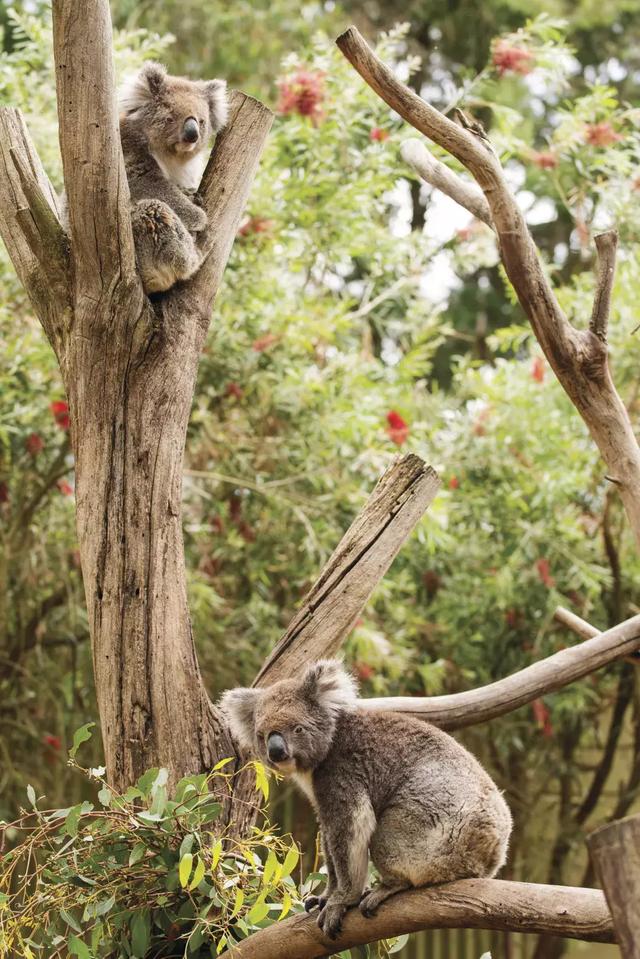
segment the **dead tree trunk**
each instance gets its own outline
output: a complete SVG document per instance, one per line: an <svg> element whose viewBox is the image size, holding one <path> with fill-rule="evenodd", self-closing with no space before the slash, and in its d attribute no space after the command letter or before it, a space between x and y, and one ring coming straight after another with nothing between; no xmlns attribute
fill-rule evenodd
<svg viewBox="0 0 640 959"><path fill-rule="evenodd" d="M640 959L640 814L597 829L588 839L589 850L611 911L618 941L623 959Z"/></svg>

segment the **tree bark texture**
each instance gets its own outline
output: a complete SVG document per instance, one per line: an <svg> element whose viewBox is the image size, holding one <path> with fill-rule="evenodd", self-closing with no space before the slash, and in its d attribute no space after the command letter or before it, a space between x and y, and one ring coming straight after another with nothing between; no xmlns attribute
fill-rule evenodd
<svg viewBox="0 0 640 959"><path fill-rule="evenodd" d="M612 915L617 938L623 959L640 959L640 815L635 815L595 830L587 840L590 853L598 877L601 882Z"/></svg>

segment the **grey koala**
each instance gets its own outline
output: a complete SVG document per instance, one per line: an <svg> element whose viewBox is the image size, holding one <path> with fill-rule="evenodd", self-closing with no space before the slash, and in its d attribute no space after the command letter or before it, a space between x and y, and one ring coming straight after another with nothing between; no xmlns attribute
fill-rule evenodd
<svg viewBox="0 0 640 959"><path fill-rule="evenodd" d="M206 150L212 133L217 132L226 124L228 109L225 81L217 79L209 81L191 81L185 78L170 76L161 64L149 61L120 92L120 133L132 205L132 222L138 267L146 293L164 291L194 274L202 262L194 239L207 225L206 213L188 196L196 191L206 164Z"/></svg>
<svg viewBox="0 0 640 959"><path fill-rule="evenodd" d="M465 878L493 876L505 862L512 823L510 812L499 790L477 760L448 734L420 720L390 712L375 712L358 707L356 684L339 661L325 660L310 666L300 679L280 681L265 689L241 688L226 691L220 703L240 747L280 773L291 775L314 806L320 823L328 883L323 896L307 899L306 909L320 908L318 924L329 939L338 936L345 911L357 903L364 916L372 916L384 900L402 890ZM382 879L377 887L365 890L369 854Z"/></svg>

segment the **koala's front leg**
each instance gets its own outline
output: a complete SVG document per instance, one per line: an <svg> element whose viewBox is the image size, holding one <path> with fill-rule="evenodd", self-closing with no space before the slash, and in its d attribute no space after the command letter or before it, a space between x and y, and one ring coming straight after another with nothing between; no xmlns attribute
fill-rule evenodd
<svg viewBox="0 0 640 959"><path fill-rule="evenodd" d="M329 884L327 900L318 917L318 924L327 938L334 939L340 932L344 915L349 907L355 905L360 901L367 878L369 844L376 825L375 815L368 796L363 795L350 803L350 808L332 809L331 821L323 823L323 841L330 857L335 875L335 886Z"/></svg>

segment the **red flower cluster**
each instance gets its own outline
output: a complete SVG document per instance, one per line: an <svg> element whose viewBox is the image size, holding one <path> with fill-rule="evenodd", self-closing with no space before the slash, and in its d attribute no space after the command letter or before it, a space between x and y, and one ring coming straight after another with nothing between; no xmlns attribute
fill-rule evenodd
<svg viewBox="0 0 640 959"><path fill-rule="evenodd" d="M597 147L606 147L622 140L623 136L615 131L611 123L606 121L598 123L585 125L585 140L587 144Z"/></svg>
<svg viewBox="0 0 640 959"><path fill-rule="evenodd" d="M268 333L258 338L252 343L252 349L257 352L262 352L277 342L279 338L273 334Z"/></svg>
<svg viewBox="0 0 640 959"><path fill-rule="evenodd" d="M540 580L547 588L551 588L555 586L555 579L551 574L549 561L545 558L541 558L536 561L536 569Z"/></svg>
<svg viewBox="0 0 640 959"><path fill-rule="evenodd" d="M58 752L62 747L62 743L60 738L56 736L52 735L44 735L42 740L44 745L45 745Z"/></svg>
<svg viewBox="0 0 640 959"><path fill-rule="evenodd" d="M69 429L70 424L69 409L68 404L64 401L53 401L50 405L50 409L56 423L60 428L65 430Z"/></svg>
<svg viewBox="0 0 640 959"><path fill-rule="evenodd" d="M324 82L325 76L323 72L301 68L291 75L278 81L280 97L277 107L278 112L285 114L297 113L302 116L310 117L316 123L322 118L322 105L324 98Z"/></svg>
<svg viewBox="0 0 640 959"><path fill-rule="evenodd" d="M536 723L541 730L545 738L551 738L553 735L553 727L551 722L549 710L541 699L537 699L532 702L532 710Z"/></svg>
<svg viewBox="0 0 640 959"><path fill-rule="evenodd" d="M236 382L232 381L227 384L225 390L225 395L228 397L233 397L238 400L242 399L244 391Z"/></svg>
<svg viewBox="0 0 640 959"><path fill-rule="evenodd" d="M269 233L274 228L274 221L263 217L253 216L247 219L242 225L238 231L239 236L247 236L251 234Z"/></svg>
<svg viewBox="0 0 640 959"><path fill-rule="evenodd" d="M455 475L450 478L448 485L450 490L455 490L459 488L460 484L459 479Z"/></svg>
<svg viewBox="0 0 640 959"><path fill-rule="evenodd" d="M73 488L65 479L61 479L57 481L57 486L60 492L64 495L68 496L72 496L74 492Z"/></svg>
<svg viewBox="0 0 640 959"><path fill-rule="evenodd" d="M398 446L403 445L409 437L410 430L408 425L398 412L391 410L386 417L388 425L386 431L390 439Z"/></svg>
<svg viewBox="0 0 640 959"><path fill-rule="evenodd" d="M534 68L534 56L531 51L518 47L514 46L507 40L500 40L494 45L492 61L501 76L508 72L512 72L521 75L526 75Z"/></svg>
<svg viewBox="0 0 640 959"><path fill-rule="evenodd" d="M375 127L371 129L369 136L372 141L384 142L389 138L390 134L386 129Z"/></svg>
<svg viewBox="0 0 640 959"><path fill-rule="evenodd" d="M531 366L531 376L533 380L539 383L543 383L545 376L545 363L542 357L536 356L533 360Z"/></svg>
<svg viewBox="0 0 640 959"><path fill-rule="evenodd" d="M44 442L39 434L35 433L30 433L25 440L25 448L31 455L36 456L44 447Z"/></svg>
<svg viewBox="0 0 640 959"><path fill-rule="evenodd" d="M362 682L366 682L375 676L376 672L372 666L363 662L356 662L354 666L358 679Z"/></svg>
<svg viewBox="0 0 640 959"><path fill-rule="evenodd" d="M559 163L559 160L556 154L551 151L533 151L529 154L529 158L532 163L541 169L553 169L557 167Z"/></svg>

